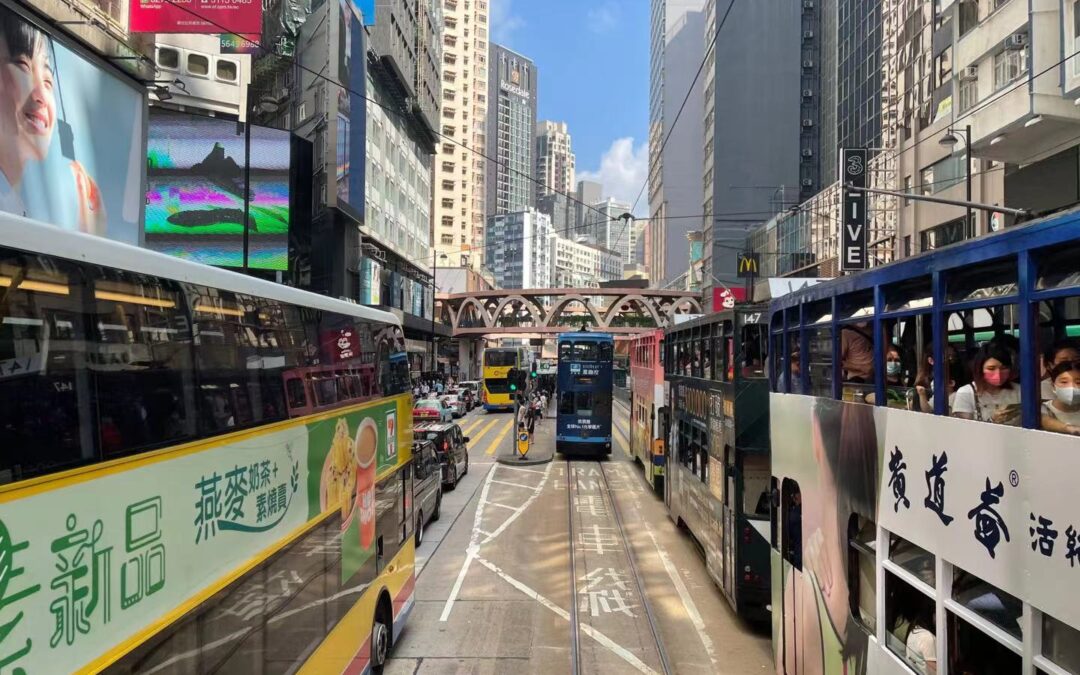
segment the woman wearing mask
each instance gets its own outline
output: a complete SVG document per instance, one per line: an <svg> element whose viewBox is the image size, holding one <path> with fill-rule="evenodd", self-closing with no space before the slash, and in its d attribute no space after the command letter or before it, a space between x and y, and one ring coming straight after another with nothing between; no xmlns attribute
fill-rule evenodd
<svg viewBox="0 0 1080 675"><path fill-rule="evenodd" d="M1062 363L1080 361L1080 350L1074 340L1070 339L1057 340L1043 355L1043 378L1041 382L1041 401L1051 401L1055 400L1052 372L1054 368Z"/></svg>
<svg viewBox="0 0 1080 675"><path fill-rule="evenodd" d="M903 365L899 349L893 345L889 345L886 350L885 361L886 404L891 407L898 407L902 408L906 406L906 393L900 389L906 386L903 370ZM876 403L876 395L872 392L865 395L864 400L871 405Z"/></svg>
<svg viewBox="0 0 1080 675"><path fill-rule="evenodd" d="M973 381L957 390L953 404L952 417L1016 426L1020 425L1020 409L1021 395L1019 387L1013 384L1014 365L1013 352L999 344L989 343L981 348L974 360L972 369Z"/></svg>
<svg viewBox="0 0 1080 675"><path fill-rule="evenodd" d="M1053 399L1042 404L1042 429L1053 432L1080 435L1080 361L1058 363L1050 372L1050 379L1052 386Z"/></svg>

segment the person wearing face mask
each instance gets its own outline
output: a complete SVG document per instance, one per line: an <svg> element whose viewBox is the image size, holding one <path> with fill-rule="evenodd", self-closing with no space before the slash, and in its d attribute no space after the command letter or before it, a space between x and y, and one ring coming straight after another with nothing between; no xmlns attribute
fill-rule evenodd
<svg viewBox="0 0 1080 675"><path fill-rule="evenodd" d="M1043 378L1041 382L1041 401L1051 401L1055 400L1053 380L1051 373L1054 368L1060 364L1068 362L1080 361L1080 349L1075 340L1068 338L1054 342L1046 351L1043 356Z"/></svg>
<svg viewBox="0 0 1080 675"><path fill-rule="evenodd" d="M906 407L906 393L899 389L906 386L903 374L903 364L899 349L893 345L889 345L886 350L885 367L886 403L891 407ZM864 401L872 405L876 402L876 395L872 392L865 395Z"/></svg>
<svg viewBox="0 0 1080 675"><path fill-rule="evenodd" d="M1054 398L1042 404L1042 429L1053 432L1080 435L1080 361L1067 361L1054 366L1050 372Z"/></svg>
<svg viewBox="0 0 1080 675"><path fill-rule="evenodd" d="M973 381L959 388L956 392L951 416L966 419L1015 426L1020 425L1020 407L1021 397L1020 388L1012 382L1014 371L1014 357L1011 351L999 344L989 343L980 349L974 360L972 369Z"/></svg>

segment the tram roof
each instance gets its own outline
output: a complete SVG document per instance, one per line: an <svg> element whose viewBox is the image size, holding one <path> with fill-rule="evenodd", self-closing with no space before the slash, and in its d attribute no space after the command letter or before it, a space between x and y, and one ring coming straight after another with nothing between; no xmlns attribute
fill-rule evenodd
<svg viewBox="0 0 1080 675"><path fill-rule="evenodd" d="M557 341L572 340L610 341L614 339L613 334L608 333L585 331L579 331L577 332L572 332L560 333Z"/></svg>
<svg viewBox="0 0 1080 675"><path fill-rule="evenodd" d="M968 267L999 262L1022 251L1044 249L1080 241L1080 205L1069 210L1050 215L1025 224L902 259L849 276L836 278L794 292L773 300L769 309L773 311L887 284L902 282L915 278L927 277L936 272L951 272Z"/></svg>

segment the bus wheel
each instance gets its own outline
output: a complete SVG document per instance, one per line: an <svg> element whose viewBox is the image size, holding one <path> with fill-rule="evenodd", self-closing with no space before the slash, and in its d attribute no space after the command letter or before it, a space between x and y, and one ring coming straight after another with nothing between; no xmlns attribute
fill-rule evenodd
<svg viewBox="0 0 1080 675"><path fill-rule="evenodd" d="M385 613L381 608L377 611L375 620L373 625L371 637L371 664L372 670L376 673L382 673L384 665L387 659L389 648L389 630L385 621Z"/></svg>

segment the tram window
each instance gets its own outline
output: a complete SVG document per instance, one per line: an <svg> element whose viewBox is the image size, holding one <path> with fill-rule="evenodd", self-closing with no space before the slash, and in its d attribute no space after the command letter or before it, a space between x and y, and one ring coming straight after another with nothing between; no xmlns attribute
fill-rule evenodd
<svg viewBox="0 0 1080 675"><path fill-rule="evenodd" d="M87 290L82 265L0 248L0 449L0 484L20 480L93 461L95 457L91 419L93 415L92 393L86 380L78 376L90 345L84 339L83 311L82 302Z"/></svg>
<svg viewBox="0 0 1080 675"><path fill-rule="evenodd" d="M932 385L933 375L932 361L931 318L928 314L883 321L883 337L885 341L882 371L886 386L886 406L932 413L934 390ZM866 398L873 403L873 393Z"/></svg>
<svg viewBox="0 0 1080 675"><path fill-rule="evenodd" d="M1036 289L1039 290L1080 286L1080 244L1074 244L1058 246L1037 253L1037 268Z"/></svg>
<svg viewBox="0 0 1080 675"><path fill-rule="evenodd" d="M809 379L809 394L816 396L832 397L833 367L832 339L833 333L832 328L809 328L808 347L809 351L807 364Z"/></svg>
<svg viewBox="0 0 1080 675"><path fill-rule="evenodd" d="M934 600L887 570L885 576L885 596L886 642L888 649L898 656L916 673L927 675L937 672L936 641L936 605ZM984 673L989 671L982 670L974 672Z"/></svg>
<svg viewBox="0 0 1080 675"><path fill-rule="evenodd" d="M935 558L933 554L895 534L889 534L889 559L931 587L935 586Z"/></svg>
<svg viewBox="0 0 1080 675"><path fill-rule="evenodd" d="M1003 673L1022 673L1022 657L960 617L951 612L947 612L949 642L948 647L948 672L964 674Z"/></svg>
<svg viewBox="0 0 1080 675"><path fill-rule="evenodd" d="M571 415L575 413L574 398L574 392L562 392L560 396L559 405L559 414Z"/></svg>
<svg viewBox="0 0 1080 675"><path fill-rule="evenodd" d="M1080 672L1080 631L1046 613L1042 613L1042 636L1041 655L1056 665L1073 673Z"/></svg>
<svg viewBox="0 0 1080 675"><path fill-rule="evenodd" d="M848 531L848 576L849 600L852 614L873 634L876 626L876 523L857 514L852 513L849 520Z"/></svg>
<svg viewBox="0 0 1080 675"><path fill-rule="evenodd" d="M1050 372L1054 366L1070 361L1080 361L1080 297L1069 297L1040 302L1038 317L1036 350L1039 354L1040 390L1040 397L1044 402L1055 399L1053 384L1050 379Z"/></svg>
<svg viewBox="0 0 1080 675"><path fill-rule="evenodd" d="M572 360L572 353L573 347L572 343L564 342L559 345L559 352L558 359L561 361L568 361Z"/></svg>
<svg viewBox="0 0 1080 675"><path fill-rule="evenodd" d="M778 549L779 535L777 518L778 514L779 489L778 482L775 476L771 476L769 482L769 491L768 498L769 502L768 506L770 521L770 544L773 549Z"/></svg>
<svg viewBox="0 0 1080 675"><path fill-rule="evenodd" d="M956 369L958 380L950 414L959 417L1016 426L1020 424L1020 398L1019 325L1016 305L1009 304L949 313L946 317L947 341L943 349L956 354L960 364ZM995 372L1007 371L1005 378L997 384Z"/></svg>
<svg viewBox="0 0 1080 675"><path fill-rule="evenodd" d="M574 342L574 348L573 357L575 361L596 361L598 356L598 344L594 342Z"/></svg>
<svg viewBox="0 0 1080 675"><path fill-rule="evenodd" d="M576 409L575 411L578 415L589 416L593 415L593 397L592 392L586 391L576 391L575 404Z"/></svg>
<svg viewBox="0 0 1080 675"><path fill-rule="evenodd" d="M930 277L921 277L890 286L884 288L885 312L896 312L908 310L927 309L932 307L933 301L931 281Z"/></svg>
<svg viewBox="0 0 1080 675"><path fill-rule="evenodd" d="M1015 295L1017 291L1017 263L1016 258L1011 257L972 268L963 268L949 274L946 280L946 303L952 303L981 300Z"/></svg>
<svg viewBox="0 0 1080 675"><path fill-rule="evenodd" d="M872 326L869 322L860 321L841 326L839 335L840 347L840 373L843 384L843 399L850 401L865 401L867 395L873 392L875 377L873 354L873 345Z"/></svg>
<svg viewBox="0 0 1080 675"><path fill-rule="evenodd" d="M598 355L599 361L604 362L612 360L613 346L609 343L604 342L598 344Z"/></svg>
<svg viewBox="0 0 1080 675"><path fill-rule="evenodd" d="M1023 639L1021 620L1023 604L1019 599L976 576L958 567L954 567L952 594L953 599L1018 639Z"/></svg>
<svg viewBox="0 0 1080 675"><path fill-rule="evenodd" d="M782 532L783 556L786 561L801 571L803 567L802 562L802 506L801 491L797 482L791 479L785 478L782 483L781 508L783 520Z"/></svg>
<svg viewBox="0 0 1080 675"><path fill-rule="evenodd" d="M778 389L786 392L802 394L802 374L800 336L797 331L788 331L787 338L788 357L785 365L785 370L780 373Z"/></svg>
<svg viewBox="0 0 1080 675"><path fill-rule="evenodd" d="M97 403L100 448L107 459L193 436L195 432L194 400L195 385L192 364L192 334L181 300L180 290L175 284L152 277L98 267L87 267L87 274L93 277L93 293L88 312L94 346L87 360Z"/></svg>
<svg viewBox="0 0 1080 675"><path fill-rule="evenodd" d="M837 320L873 317L875 312L874 303L874 294L872 289L839 296L837 299L837 314L836 316Z"/></svg>
<svg viewBox="0 0 1080 675"><path fill-rule="evenodd" d="M772 345L767 362L770 368L770 375L772 380L775 384L775 391L785 391L782 385L786 378L782 378L782 374L786 368L786 363L782 357L784 353L783 346L783 333L776 333L772 335Z"/></svg>
<svg viewBox="0 0 1080 675"><path fill-rule="evenodd" d="M768 352L768 340L767 327L763 324L747 324L742 327L741 341L742 345L741 365L743 377L752 378L761 378L766 377L765 365Z"/></svg>
<svg viewBox="0 0 1080 675"><path fill-rule="evenodd" d="M770 513L768 492L769 484L769 461L766 455L743 454L742 459L743 497L743 514L750 518L761 519L769 517Z"/></svg>

